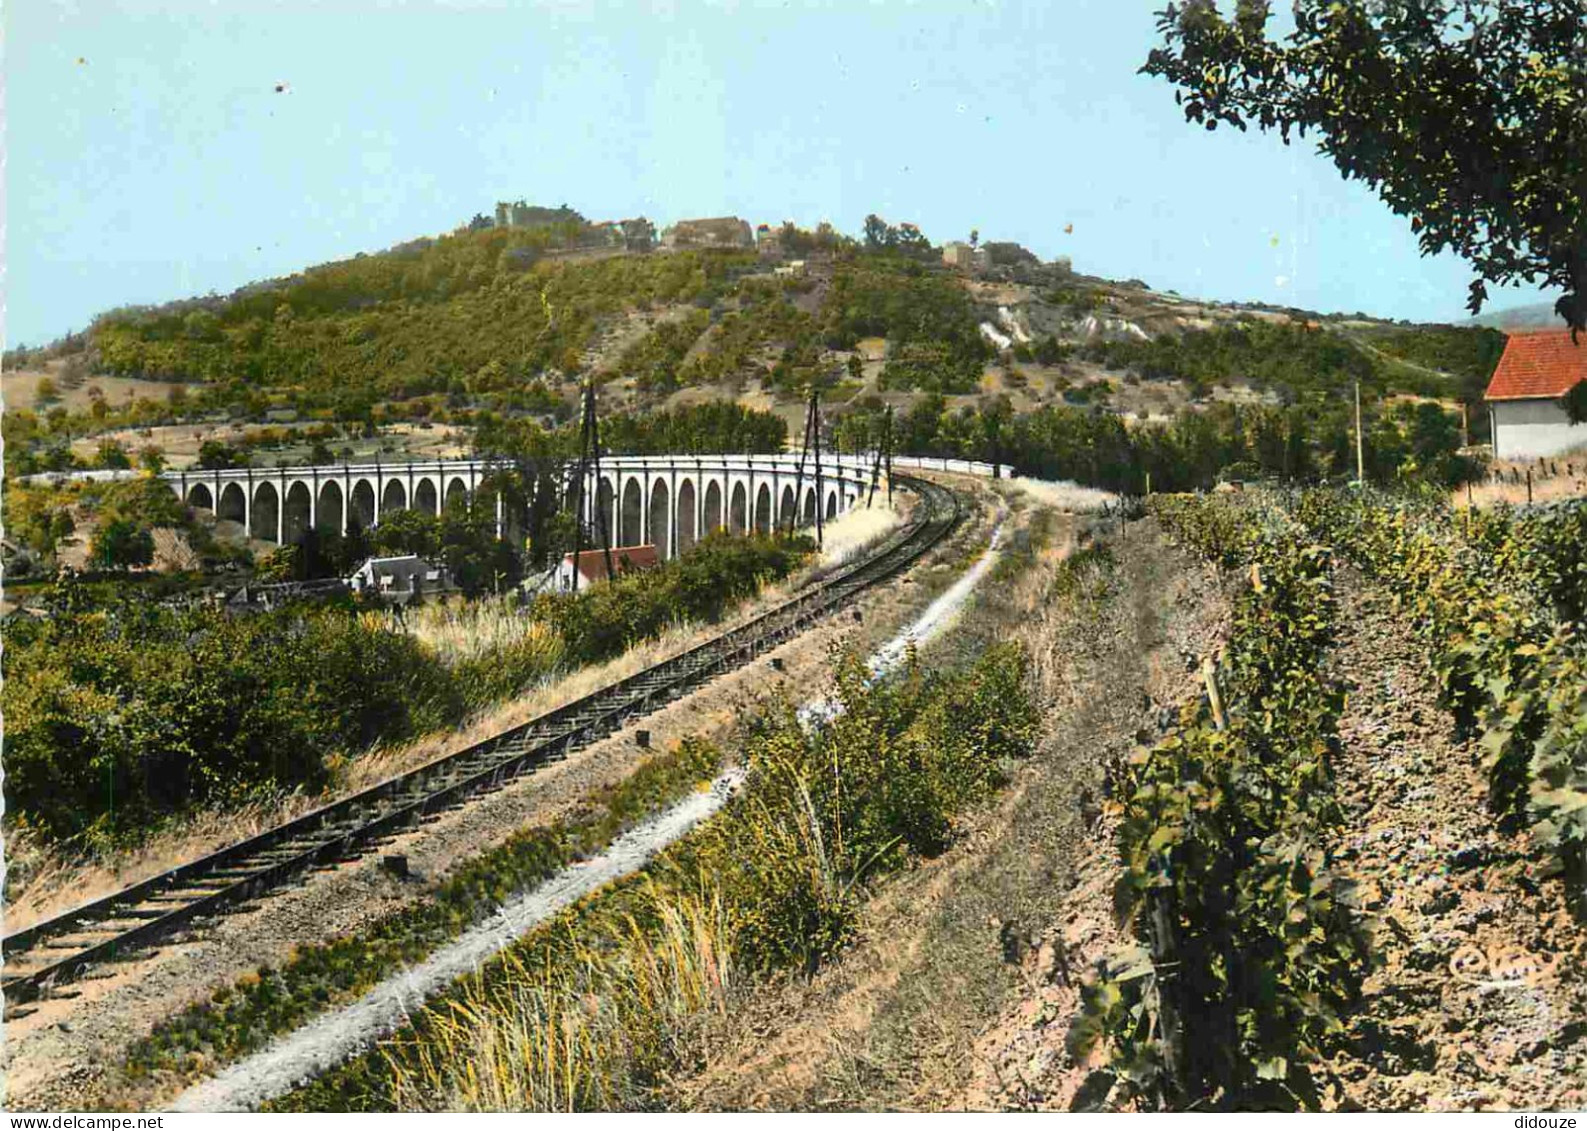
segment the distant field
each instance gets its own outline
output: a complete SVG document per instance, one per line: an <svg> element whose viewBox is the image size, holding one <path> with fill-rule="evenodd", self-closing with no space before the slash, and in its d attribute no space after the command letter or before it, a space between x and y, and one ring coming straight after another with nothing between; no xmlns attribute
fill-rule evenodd
<svg viewBox="0 0 1587 1131"><path fill-rule="evenodd" d="M47 376L55 380L59 392L61 405L69 410L86 409L90 403L89 388L98 387L111 405L120 405L133 398L147 398L163 402L177 383L108 376L90 376L73 388L67 388L58 369L44 370L21 370L0 374L0 388L6 408L12 410L36 408L38 383Z"/></svg>
<svg viewBox="0 0 1587 1131"><path fill-rule="evenodd" d="M161 448L170 468L177 469L193 465L203 442L237 443L248 432L266 426L286 432L302 431L316 422L307 422L264 425L258 422L159 425L144 429L121 429L72 441L72 453L91 462L100 443L108 439L121 443L130 453L151 445ZM456 458L468 454L468 441L463 429L438 423L427 428L405 423L386 426L376 437L349 439L337 437L326 442L340 460L342 449L351 447L353 463L380 454L383 458L412 459ZM293 464L307 461L313 441L281 447L254 449L254 464L267 467L283 460Z"/></svg>

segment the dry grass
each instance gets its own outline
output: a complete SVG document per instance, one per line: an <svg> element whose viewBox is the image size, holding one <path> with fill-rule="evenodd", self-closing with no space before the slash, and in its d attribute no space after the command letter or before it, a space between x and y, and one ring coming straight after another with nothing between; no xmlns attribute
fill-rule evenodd
<svg viewBox="0 0 1587 1131"><path fill-rule="evenodd" d="M296 792L256 801L228 810L202 810L187 814L134 849L86 859L54 843L44 844L26 830L8 828L5 840L7 883L5 914L6 931L10 932L156 875L186 861L257 834L318 807L325 799Z"/></svg>
<svg viewBox="0 0 1587 1131"><path fill-rule="evenodd" d="M433 602L418 609L415 614L395 623L428 647L449 665L486 656L528 649L540 654L548 671L555 667L563 655L562 642L554 630L543 622L532 619L513 596L497 596L474 601Z"/></svg>
<svg viewBox="0 0 1587 1131"><path fill-rule="evenodd" d="M154 559L153 568L161 572L184 571L196 571L202 567L202 560L189 542L185 532L177 528L159 527L152 530L154 545Z"/></svg>
<svg viewBox="0 0 1587 1131"><path fill-rule="evenodd" d="M1491 482L1472 486L1469 496L1465 488L1457 489L1450 494L1450 505L1461 508L1473 505L1482 510L1502 505L1525 505L1528 501L1528 489L1526 483ZM1532 501L1537 503L1587 497L1587 465L1575 476L1560 475L1542 479L1535 479L1531 491Z"/></svg>
<svg viewBox="0 0 1587 1131"><path fill-rule="evenodd" d="M736 969L727 943L731 936L722 900L715 891L686 895L650 886L644 926L632 915L615 924L598 947L578 946L569 961L530 966L514 951L489 983L476 978L450 1007L433 1014L424 1036L390 1060L398 1110L489 1111L613 1110L632 1106L643 1088L633 1080L633 1069L687 1063L703 1019L726 1014L735 995Z"/></svg>
<svg viewBox="0 0 1587 1131"><path fill-rule="evenodd" d="M1033 701L1042 704L1055 703L1068 666L1068 658L1060 642L1066 641L1066 630L1074 620L1074 610L1063 602L1051 599L1051 590L1057 569L1077 549L1081 536L1075 519L1056 522L1050 541L1037 553L1033 566L1017 573L999 600L1005 626L1011 636L1023 644L1029 658Z"/></svg>
<svg viewBox="0 0 1587 1131"><path fill-rule="evenodd" d="M864 549L889 533L904 520L900 511L887 504L884 493L879 490L874 507L858 506L825 525L821 564L828 567L844 564L859 555Z"/></svg>
<svg viewBox="0 0 1587 1131"><path fill-rule="evenodd" d="M1016 477L1006 481L1008 486L1028 496L1034 501L1062 512L1080 514L1100 512L1105 506L1117 505L1119 497L1113 493L1082 486L1070 481L1049 481L1024 477Z"/></svg>
<svg viewBox="0 0 1587 1131"><path fill-rule="evenodd" d="M7 371L0 382L6 408L13 410L38 410L37 389L40 381L47 376L56 383L59 394L59 404L71 411L87 410L92 402L89 390L97 388L112 407L120 407L132 398L144 398L164 402L172 389L179 387L174 383L101 375L88 376L75 383L69 380L62 362L50 362L47 370L30 369Z"/></svg>

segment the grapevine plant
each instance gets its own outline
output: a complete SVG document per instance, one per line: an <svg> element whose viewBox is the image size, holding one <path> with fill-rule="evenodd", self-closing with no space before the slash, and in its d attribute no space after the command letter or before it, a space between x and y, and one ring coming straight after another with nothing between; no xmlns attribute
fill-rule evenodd
<svg viewBox="0 0 1587 1131"><path fill-rule="evenodd" d="M1355 498L1319 489L1302 496L1297 514L1311 529L1349 548L1361 567L1388 585L1425 646L1445 703L1461 725L1479 734L1492 811L1504 822L1529 825L1550 871L1564 876L1578 914L1587 910L1587 630L1582 619L1587 602L1587 509L1577 506L1453 516L1384 497Z"/></svg>
<svg viewBox="0 0 1587 1131"><path fill-rule="evenodd" d="M1085 1010L1071 1031L1071 1051L1082 1057L1105 1038L1111 1065L1134 1102L1173 1107L1313 1107L1317 1101L1309 1066L1324 1035L1339 1030L1339 1010L1357 995L1368 961L1367 942L1324 847L1326 831L1340 821L1329 764L1343 695L1320 664L1332 641L1335 607L1327 548L1309 544L1283 517L1228 500L1179 496L1154 499L1154 511L1174 535L1223 567L1247 567L1250 580L1237 599L1231 637L1221 673L1229 715L1221 728L1204 702L1185 708L1180 725L1154 747L1136 751L1118 789L1121 909L1138 942L1108 956L1084 990Z"/></svg>

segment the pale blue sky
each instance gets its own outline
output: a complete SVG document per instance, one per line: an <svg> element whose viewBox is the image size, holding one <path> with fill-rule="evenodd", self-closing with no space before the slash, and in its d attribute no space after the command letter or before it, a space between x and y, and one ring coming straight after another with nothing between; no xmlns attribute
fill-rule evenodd
<svg viewBox="0 0 1587 1131"><path fill-rule="evenodd" d="M1167 84L1135 74L1155 40L1152 0L1034 0L1030 3L632 4L258 0L13 0L5 5L7 344L41 344L109 307L216 291L453 227L502 198L571 204L592 218L740 215L754 222L829 220L855 234L868 211L917 223L939 244L978 227L984 239L1017 239L1045 257L1070 254L1077 269L1209 298L1259 300L1416 319L1460 319L1469 271L1455 258L1421 259L1406 223L1304 146L1185 125ZM1497 305L1534 300L1535 292L1506 291Z"/></svg>

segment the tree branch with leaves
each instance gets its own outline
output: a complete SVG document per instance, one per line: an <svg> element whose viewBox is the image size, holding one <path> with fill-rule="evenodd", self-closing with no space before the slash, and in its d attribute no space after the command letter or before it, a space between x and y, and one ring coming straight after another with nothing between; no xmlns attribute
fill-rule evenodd
<svg viewBox="0 0 1587 1131"><path fill-rule="evenodd" d="M1293 33L1271 37L1269 0L1239 0L1230 19L1210 0L1188 0L1157 13L1163 45L1153 50L1141 72L1171 81L1188 120L1212 130L1221 124L1278 131L1287 145L1294 134L1317 133L1319 148L1347 179L1363 180L1399 215L1408 217L1424 254L1453 251L1475 267L1468 307L1477 314L1488 297L1488 285L1539 284L1564 291L1554 309L1576 332L1587 325L1587 0L1295 0Z"/></svg>

